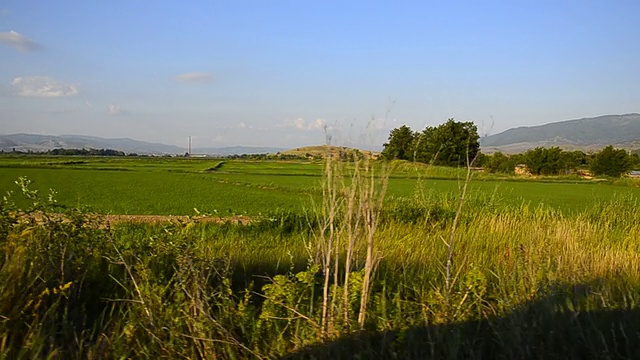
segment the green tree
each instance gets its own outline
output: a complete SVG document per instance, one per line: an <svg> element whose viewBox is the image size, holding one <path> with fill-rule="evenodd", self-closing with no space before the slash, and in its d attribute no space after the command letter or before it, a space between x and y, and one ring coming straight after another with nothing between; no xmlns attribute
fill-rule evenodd
<svg viewBox="0 0 640 360"><path fill-rule="evenodd" d="M624 149L614 149L612 145L605 147L601 152L597 153L591 162L591 172L595 175L602 175L614 177L619 177L631 169L631 161L630 157Z"/></svg>
<svg viewBox="0 0 640 360"><path fill-rule="evenodd" d="M416 161L428 163L432 163L436 165L457 166L466 166L468 161L474 160L479 152L479 137L476 125L472 122L457 122L452 118L445 123L436 127L427 127L420 133L414 137L414 148L416 155Z"/></svg>
<svg viewBox="0 0 640 360"><path fill-rule="evenodd" d="M640 157L637 152L630 155L630 157L631 169L636 170L640 169Z"/></svg>
<svg viewBox="0 0 640 360"><path fill-rule="evenodd" d="M413 160L413 152L412 148L415 134L408 126L404 125L392 130L389 136L388 142L383 145L384 147L381 154L386 159Z"/></svg>
<svg viewBox="0 0 640 360"><path fill-rule="evenodd" d="M532 174L537 175L557 175L563 173L566 168L564 161L563 152L559 147L546 148L538 147L524 153L524 162L527 166Z"/></svg>
<svg viewBox="0 0 640 360"><path fill-rule="evenodd" d="M563 151L562 154L563 161L566 168L574 170L574 171L582 167L586 167L588 160L588 156L584 152L579 150L573 151Z"/></svg>
<svg viewBox="0 0 640 360"><path fill-rule="evenodd" d="M519 159L517 157L511 156L506 155L501 152L496 152L491 155L487 155L483 166L487 172L494 173L513 173L516 164Z"/></svg>

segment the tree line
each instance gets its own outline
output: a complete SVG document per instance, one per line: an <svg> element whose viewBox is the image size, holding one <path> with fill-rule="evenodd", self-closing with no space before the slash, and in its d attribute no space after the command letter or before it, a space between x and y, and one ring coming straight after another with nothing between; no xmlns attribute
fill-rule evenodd
<svg viewBox="0 0 640 360"><path fill-rule="evenodd" d="M579 150L567 151L557 147L546 148L540 147L526 151L525 153L508 155L499 152L482 156L482 166L488 171L494 173L513 173L516 165L523 164L532 175L558 175L574 173L581 169L588 169L592 175L602 176L619 177L636 168L640 168L640 158L637 153L631 154L623 149L617 149L610 145L598 152L588 153Z"/></svg>
<svg viewBox="0 0 640 360"><path fill-rule="evenodd" d="M516 166L522 164L532 175L558 175L574 173L588 168L593 175L618 177L635 168L640 168L640 158L638 153L629 153L625 150L608 146L598 152L588 153L579 150L567 151L557 147L546 148L540 147L526 151L525 153L508 155L498 152L488 155L480 152L479 137L476 125L472 122L458 122L451 118L446 123L433 127L426 127L422 132L417 132L405 125L391 130L388 140L383 146L381 156L388 160L398 159L445 166L466 166L474 160L473 164L493 173L513 173Z"/></svg>

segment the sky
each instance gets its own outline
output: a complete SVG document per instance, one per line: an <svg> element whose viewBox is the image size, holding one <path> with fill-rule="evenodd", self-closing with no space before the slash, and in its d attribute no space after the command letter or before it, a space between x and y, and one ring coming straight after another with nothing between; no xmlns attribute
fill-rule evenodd
<svg viewBox="0 0 640 360"><path fill-rule="evenodd" d="M74 134L143 140L187 147L188 136L193 136L193 147L254 146L295 147L327 143L371 147L381 146L392 129L406 124L416 131L443 123L448 119L475 122L481 135L494 134L511 128L593 116L640 112L640 1L565 1L300 1L68 1L0 0L0 134L25 133L58 135Z"/></svg>

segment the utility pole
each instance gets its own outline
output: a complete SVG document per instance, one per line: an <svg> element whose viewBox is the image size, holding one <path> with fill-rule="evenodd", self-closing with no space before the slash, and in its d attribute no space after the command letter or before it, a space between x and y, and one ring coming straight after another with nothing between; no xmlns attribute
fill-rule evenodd
<svg viewBox="0 0 640 360"><path fill-rule="evenodd" d="M188 153L187 153L189 157L191 156L192 146L192 138L190 135L188 138Z"/></svg>

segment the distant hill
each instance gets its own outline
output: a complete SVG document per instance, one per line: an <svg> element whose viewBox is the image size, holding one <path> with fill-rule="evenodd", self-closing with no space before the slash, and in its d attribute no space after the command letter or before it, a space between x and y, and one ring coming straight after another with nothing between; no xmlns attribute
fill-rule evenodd
<svg viewBox="0 0 640 360"><path fill-rule="evenodd" d="M536 126L515 128L481 139L481 146L483 151L488 153L498 151L509 153L522 152L540 146L556 146L567 149L597 150L608 145L613 145L620 148L635 149L640 148L640 114L635 113L622 115L610 115L557 122Z"/></svg>
<svg viewBox="0 0 640 360"><path fill-rule="evenodd" d="M265 154L276 153L285 149L284 148L266 147L235 146L230 146L228 147L223 147L215 148L211 147L205 148L195 148L191 151L195 154L220 155L231 155L254 154Z"/></svg>
<svg viewBox="0 0 640 360"><path fill-rule="evenodd" d="M340 146L316 145L318 146L311 146L301 147L287 150L280 153L283 155L291 155L295 156L321 158L325 158L327 153L329 152L335 155L341 153L347 153L351 152L355 150L359 151L363 156L368 158L372 157L376 158L379 156L379 152L370 151L366 150L361 150L356 148Z"/></svg>
<svg viewBox="0 0 640 360"><path fill-rule="evenodd" d="M62 135L58 136L50 135L24 134L13 134L11 135L0 135L0 150L9 151L14 149L18 151L32 151L37 152L50 150L58 148L71 149L112 149L122 151L128 153L151 154L176 154L185 153L184 149L179 147L157 143L153 143L124 138L109 139L98 137L78 135Z"/></svg>
<svg viewBox="0 0 640 360"><path fill-rule="evenodd" d="M58 136L50 135L22 134L13 134L9 135L0 135L0 150L7 151L28 151L39 152L46 151L58 148L71 149L110 149L122 151L126 153L149 154L171 154L180 155L185 153L188 149L176 146L135 140L128 138L118 138L112 139L91 136L75 135L62 135ZM191 150L195 154L220 155L270 153L282 150L281 148L255 147L233 146L235 147L207 148L195 148Z"/></svg>

